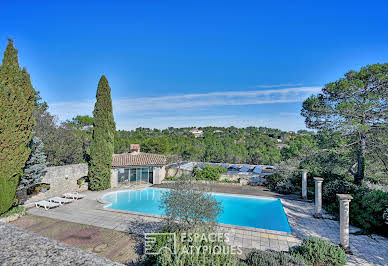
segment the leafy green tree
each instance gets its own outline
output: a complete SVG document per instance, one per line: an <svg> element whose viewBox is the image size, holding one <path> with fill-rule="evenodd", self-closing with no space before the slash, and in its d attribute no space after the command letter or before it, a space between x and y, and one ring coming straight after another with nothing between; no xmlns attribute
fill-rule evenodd
<svg viewBox="0 0 388 266"><path fill-rule="evenodd" d="M173 184L172 183L169 191L162 193L161 198L161 203L160 208L164 210L165 213L165 217L164 221L168 227L172 228L177 227L190 228L194 229L200 226L208 226L212 227L216 222L218 217L223 211L221 203L216 201L216 200L205 188L196 186L191 176L183 176Z"/></svg>
<svg viewBox="0 0 388 266"><path fill-rule="evenodd" d="M299 135L294 138L294 139L288 146L281 149L281 153L283 158L287 160L288 159L295 157L300 157L304 155L310 154L313 149L316 149L315 145L316 145L313 137L309 135Z"/></svg>
<svg viewBox="0 0 388 266"><path fill-rule="evenodd" d="M70 121L69 120L69 124L71 124L78 129L85 129L93 126L93 121L94 121L93 117L91 117L87 115L83 116L79 115L75 117Z"/></svg>
<svg viewBox="0 0 388 266"><path fill-rule="evenodd" d="M93 119L94 118L87 115L83 116L77 115L79 116L74 117L71 121L66 121L64 124L68 127L73 128L74 133L76 134L78 138L82 141L82 145L83 161L88 162L90 161L90 144L92 140Z"/></svg>
<svg viewBox="0 0 388 266"><path fill-rule="evenodd" d="M225 153L224 146L222 143L222 141L212 136L208 136L210 137L205 137L205 143L203 143L207 146L205 148L204 161L211 162L223 162L224 160L224 155Z"/></svg>
<svg viewBox="0 0 388 266"><path fill-rule="evenodd" d="M168 152L168 148L169 148L167 140L165 137L154 137L152 138L147 138L143 143L141 147L142 151L150 153L165 154L169 153Z"/></svg>
<svg viewBox="0 0 388 266"><path fill-rule="evenodd" d="M30 154L29 144L31 140L33 127L35 126L35 121L32 114L34 109L36 93L31 84L29 75L25 69L21 69L19 65L17 51L14 46L12 40L9 40L0 69L0 214L8 210L13 205L16 189L20 178L23 174L23 169Z"/></svg>
<svg viewBox="0 0 388 266"><path fill-rule="evenodd" d="M359 71L350 71L342 78L337 81L327 84L317 96L311 96L303 103L303 107L301 113L305 118L306 125L310 128L321 130L331 130L335 132L341 132L343 136L349 138L351 143L356 145L357 157L357 171L350 168L350 172L354 177L356 184L361 184L365 174L365 156L369 145L370 137L374 129L381 128L386 128L388 115L388 63L384 64L378 64L365 66Z"/></svg>
<svg viewBox="0 0 388 266"><path fill-rule="evenodd" d="M44 142L44 148L43 150L47 157L47 161L48 165L63 165L81 163L86 162L85 155L87 148L85 142L89 140L84 140L83 135L78 132L71 123L65 122L58 125L56 117L51 114L47 111L43 109L35 109L34 116L36 121L35 136L39 137Z"/></svg>
<svg viewBox="0 0 388 266"><path fill-rule="evenodd" d="M90 149L89 184L91 190L102 190L110 188L112 157L114 150L114 142L115 124L113 115L111 95L111 89L105 76L103 74L98 84L96 99L97 99L93 113L94 117L93 130L93 136Z"/></svg>

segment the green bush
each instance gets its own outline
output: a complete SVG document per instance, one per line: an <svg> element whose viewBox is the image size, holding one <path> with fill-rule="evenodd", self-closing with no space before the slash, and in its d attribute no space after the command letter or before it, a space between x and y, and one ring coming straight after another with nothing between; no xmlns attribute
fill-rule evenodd
<svg viewBox="0 0 388 266"><path fill-rule="evenodd" d="M297 190L296 188L291 181L291 179L281 173L275 173L266 177L266 185L269 189L282 194L289 194L294 192Z"/></svg>
<svg viewBox="0 0 388 266"><path fill-rule="evenodd" d="M387 225L385 224L384 217L384 212L388 203L388 193L378 190L371 190L366 187L358 186L345 180L335 180L324 185L323 190L323 206L328 212L338 218L339 216L339 202L335 194L350 194L354 197L350 204L350 223L361 228L361 229L367 233L376 233L384 235L388 235Z"/></svg>
<svg viewBox="0 0 388 266"><path fill-rule="evenodd" d="M299 259L282 252L270 251L269 252L258 250L252 250L247 256L245 261L247 265L252 266L281 266L285 265L290 266L301 266L305 265L305 263Z"/></svg>
<svg viewBox="0 0 388 266"><path fill-rule="evenodd" d="M175 176L169 176L163 180L170 181L176 181L177 179L177 177Z"/></svg>
<svg viewBox="0 0 388 266"><path fill-rule="evenodd" d="M388 226L385 222L384 217L384 212L388 203L388 193L382 191L376 190L368 192L359 192L355 194L353 199L350 204L350 219L351 223L361 228L368 233L372 233L374 232L388 237Z"/></svg>
<svg viewBox="0 0 388 266"><path fill-rule="evenodd" d="M290 194L294 192L295 192L295 188L290 181L286 181L286 182L280 184L276 187L275 187L274 191L279 193L282 194Z"/></svg>
<svg viewBox="0 0 388 266"><path fill-rule="evenodd" d="M213 242L201 237L198 238L192 237L191 241L186 237L190 234L198 234L201 236L207 236L213 232L204 228L196 228L196 230L178 230L174 231L176 238L175 254L173 254L167 249L161 247L167 247L173 250L173 241L169 241L169 238L163 235L156 235L157 241L155 241L152 247L152 251L156 251L161 250L160 254L154 255L146 255L144 263L146 265L159 265L163 266L176 265L194 266L201 265L206 265L219 266L228 265L232 266L239 265L243 265L237 255L231 253L239 253L236 251L223 253L224 250L230 250L230 248L227 244L224 239L217 239ZM209 252L204 249L205 245L210 250L219 250L220 247L221 252ZM164 233L172 233L172 231L167 231Z"/></svg>
<svg viewBox="0 0 388 266"><path fill-rule="evenodd" d="M388 225L388 206L386 206L386 210L384 211L383 218L384 220L386 225Z"/></svg>
<svg viewBox="0 0 388 266"><path fill-rule="evenodd" d="M266 178L266 185L269 189L273 190L278 186L282 184L287 181L287 177L284 176L279 173L275 173L271 175L268 175Z"/></svg>
<svg viewBox="0 0 388 266"><path fill-rule="evenodd" d="M358 186L345 180L336 180L326 183L324 181L324 184L322 194L322 198L324 207L328 212L337 217L339 216L339 202L337 198L336 194L355 194L359 190Z"/></svg>
<svg viewBox="0 0 388 266"><path fill-rule="evenodd" d="M304 240L301 245L294 248L291 252L292 256L299 259L303 261L308 265L318 266L319 265L329 265L338 266L345 265L347 261L345 252L341 248L330 243L322 239L316 238L310 238Z"/></svg>
<svg viewBox="0 0 388 266"><path fill-rule="evenodd" d="M0 217L6 217L16 214L20 214L24 215L25 213L25 208L22 206L17 206L15 207L14 207L10 209L6 212L0 215Z"/></svg>
<svg viewBox="0 0 388 266"><path fill-rule="evenodd" d="M220 179L221 174L226 173L226 169L220 166L216 166L206 165L202 168L204 169L196 168L194 168L193 171L193 177L198 180L207 180L216 181Z"/></svg>
<svg viewBox="0 0 388 266"><path fill-rule="evenodd" d="M220 180L221 182L226 183L238 183L240 182L236 180L232 180L224 178L225 179Z"/></svg>

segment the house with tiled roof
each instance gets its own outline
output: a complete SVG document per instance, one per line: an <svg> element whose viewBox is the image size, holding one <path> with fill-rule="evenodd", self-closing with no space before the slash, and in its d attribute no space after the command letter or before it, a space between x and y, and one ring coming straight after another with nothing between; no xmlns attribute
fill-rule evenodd
<svg viewBox="0 0 388 266"><path fill-rule="evenodd" d="M196 137L194 138L203 137L204 135L204 134L203 130L201 130L197 128L194 128L188 131L191 133Z"/></svg>
<svg viewBox="0 0 388 266"><path fill-rule="evenodd" d="M111 186L116 187L122 183L135 184L160 184L165 176L165 167L167 163L167 158L163 155L147 153L140 152L140 144L130 144L130 151L127 153L118 154L114 154L112 160L112 171Z"/></svg>

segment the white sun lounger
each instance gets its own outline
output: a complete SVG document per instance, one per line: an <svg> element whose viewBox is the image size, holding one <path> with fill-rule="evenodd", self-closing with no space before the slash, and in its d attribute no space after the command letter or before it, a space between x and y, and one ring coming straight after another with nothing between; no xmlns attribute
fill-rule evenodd
<svg viewBox="0 0 388 266"><path fill-rule="evenodd" d="M54 197L47 200L50 202L52 202L57 203L61 205L68 203L71 203L73 200L65 198L58 197Z"/></svg>
<svg viewBox="0 0 388 266"><path fill-rule="evenodd" d="M51 208L54 208L60 206L60 204L47 201L43 200L42 201L36 202L35 201L35 205L37 208L42 207L46 209L44 210L47 210Z"/></svg>
<svg viewBox="0 0 388 266"><path fill-rule="evenodd" d="M63 197L77 200L80 199L84 198L85 196L86 195L75 193L66 193L62 195L64 196Z"/></svg>

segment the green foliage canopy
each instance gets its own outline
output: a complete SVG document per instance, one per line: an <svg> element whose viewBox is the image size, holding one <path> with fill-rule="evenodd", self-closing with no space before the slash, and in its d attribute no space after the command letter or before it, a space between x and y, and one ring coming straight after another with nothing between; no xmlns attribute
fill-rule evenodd
<svg viewBox="0 0 388 266"><path fill-rule="evenodd" d="M378 64L365 66L359 71L350 71L342 78L337 81L327 84L317 96L311 96L303 103L303 107L301 113L305 118L306 125L310 128L321 130L329 130L335 132L340 132L345 137L350 139L350 143L354 144L357 151L357 171L349 171L354 175L356 184L361 184L365 174L365 157L368 147L373 139L369 137L374 131L387 129L388 107L388 63L384 64Z"/></svg>
<svg viewBox="0 0 388 266"><path fill-rule="evenodd" d="M198 180L207 180L216 181L220 179L220 175L224 173L226 173L227 170L224 168L220 166L205 165L203 168L203 169L198 168L194 168L193 171L193 177Z"/></svg>

